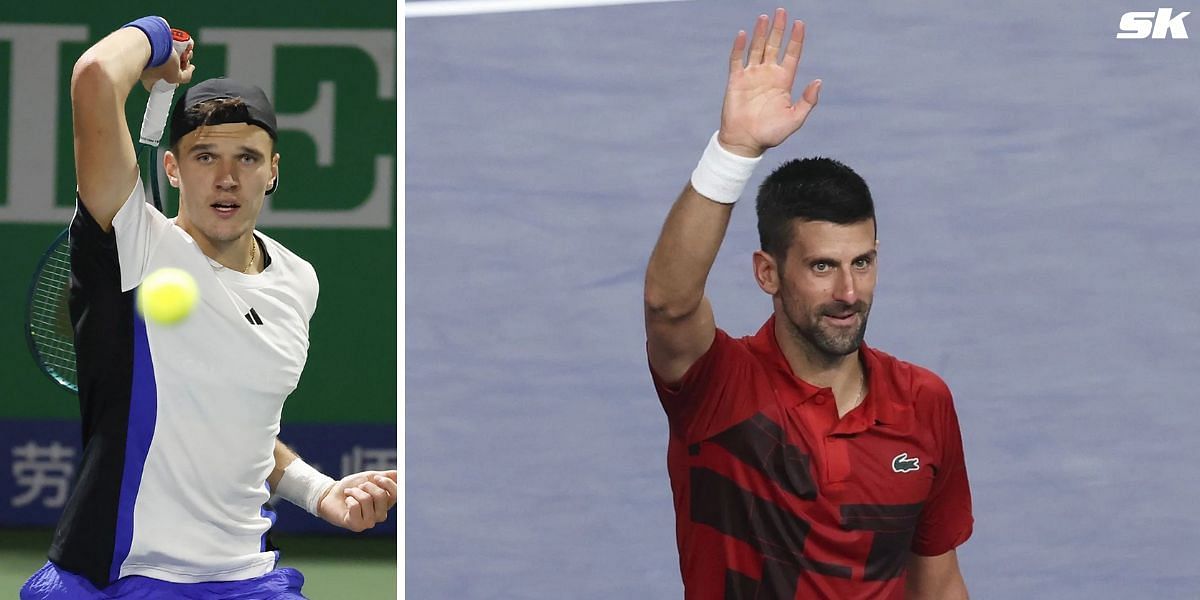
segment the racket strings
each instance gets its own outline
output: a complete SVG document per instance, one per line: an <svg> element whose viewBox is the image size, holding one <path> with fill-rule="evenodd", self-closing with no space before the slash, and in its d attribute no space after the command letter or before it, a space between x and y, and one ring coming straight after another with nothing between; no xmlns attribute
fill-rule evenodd
<svg viewBox="0 0 1200 600"><path fill-rule="evenodd" d="M73 333L69 312L70 262L69 246L64 238L48 255L37 277L31 299L30 328L33 342L43 365L53 376L64 380L74 388L76 381L76 369Z"/></svg>
<svg viewBox="0 0 1200 600"><path fill-rule="evenodd" d="M44 372L60 384L74 392L78 392L74 334L69 308L71 263L68 236L64 231L47 252L31 286L27 317L27 337L32 353ZM159 188L159 173L160 163L157 144L143 144L143 157L139 164L148 167L151 192L155 208L162 212L162 192ZM165 121L165 112L161 117Z"/></svg>

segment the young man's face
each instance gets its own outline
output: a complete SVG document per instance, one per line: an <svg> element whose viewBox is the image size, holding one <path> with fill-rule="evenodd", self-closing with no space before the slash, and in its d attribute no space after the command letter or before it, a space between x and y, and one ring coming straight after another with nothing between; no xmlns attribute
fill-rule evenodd
<svg viewBox="0 0 1200 600"><path fill-rule="evenodd" d="M263 205L265 193L278 172L278 155L272 152L272 140L266 131L256 126L243 123L229 123L201 127L183 136L178 143L178 155L168 154L165 164L167 173L180 190L179 222L183 228L197 230L214 243L233 242L252 231Z"/></svg>
<svg viewBox="0 0 1200 600"><path fill-rule="evenodd" d="M857 350L864 336L877 276L876 265L877 244L873 219L845 225L821 221L804 221L796 218L792 223L793 239L783 264L774 266L778 277L763 286L764 290L776 297L778 309L782 309L792 333L802 343L831 358L851 354Z"/></svg>

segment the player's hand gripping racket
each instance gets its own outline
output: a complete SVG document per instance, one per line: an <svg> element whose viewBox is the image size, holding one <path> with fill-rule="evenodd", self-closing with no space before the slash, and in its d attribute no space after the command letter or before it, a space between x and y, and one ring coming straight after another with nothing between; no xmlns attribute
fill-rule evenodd
<svg viewBox="0 0 1200 600"><path fill-rule="evenodd" d="M40 369L56 383L73 392L78 392L74 344L74 331L69 312L70 270L69 227L57 236L44 253L35 271L28 293L26 315L26 338L31 354ZM160 80L152 86L139 137L150 173L152 195L155 208L161 211L162 207L158 182L157 148L163 132L177 85ZM193 45L190 35L182 30L172 29L174 50L182 60Z"/></svg>

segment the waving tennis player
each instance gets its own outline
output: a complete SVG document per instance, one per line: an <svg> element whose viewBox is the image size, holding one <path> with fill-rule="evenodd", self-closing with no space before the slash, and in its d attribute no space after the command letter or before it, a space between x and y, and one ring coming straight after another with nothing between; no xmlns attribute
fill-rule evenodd
<svg viewBox="0 0 1200 600"><path fill-rule="evenodd" d="M645 274L645 314L649 365L669 423L668 466L675 503L680 564L687 599L964 599L967 594L955 551L972 533L971 501L958 424L949 389L936 374L868 346L863 341L876 283L878 248L873 200L865 181L845 164L824 157L787 161L768 176L756 195L761 249L753 254L753 273L760 288L773 299L773 313L756 334L736 339L715 326L714 312L704 293L706 279L725 234L732 209L762 155L798 130L816 107L822 82L813 80L793 102L792 89L803 46L803 23L794 22L785 47L786 13L779 8L773 22L760 15L747 49L747 35L739 32L733 47L720 127L667 218Z"/></svg>

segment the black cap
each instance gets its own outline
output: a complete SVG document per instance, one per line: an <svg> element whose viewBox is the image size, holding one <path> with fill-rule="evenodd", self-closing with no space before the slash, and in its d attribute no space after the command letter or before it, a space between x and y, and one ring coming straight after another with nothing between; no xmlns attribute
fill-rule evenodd
<svg viewBox="0 0 1200 600"><path fill-rule="evenodd" d="M190 87L177 99L171 116L169 142L172 147L186 134L204 125L213 125L227 123L248 123L264 129L272 139L277 139L275 111L264 92L256 86L243 84L227 78L213 78ZM205 122L205 118L188 110L205 101L226 98L240 98L243 104L236 109L215 114Z"/></svg>

